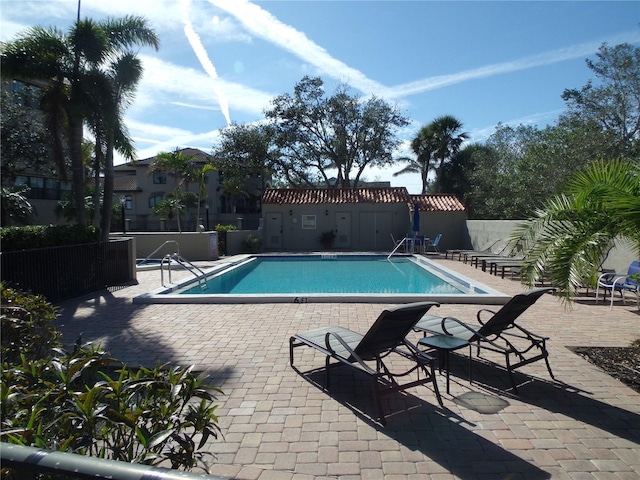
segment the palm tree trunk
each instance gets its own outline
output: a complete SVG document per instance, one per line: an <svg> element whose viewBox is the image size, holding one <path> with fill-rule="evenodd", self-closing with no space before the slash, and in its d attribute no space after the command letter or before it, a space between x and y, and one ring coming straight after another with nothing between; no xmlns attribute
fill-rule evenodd
<svg viewBox="0 0 640 480"><path fill-rule="evenodd" d="M76 224L82 226L86 226L85 195L85 172L82 157L82 152L81 147L83 135L83 127L82 116L75 114L69 115L69 130L70 134L69 145L69 150L72 168L72 178L74 205L76 209Z"/></svg>
<svg viewBox="0 0 640 480"><path fill-rule="evenodd" d="M104 186L103 201L101 223L101 238L103 242L107 242L109 238L112 214L114 182L114 159L113 133L108 134L106 149L104 172Z"/></svg>

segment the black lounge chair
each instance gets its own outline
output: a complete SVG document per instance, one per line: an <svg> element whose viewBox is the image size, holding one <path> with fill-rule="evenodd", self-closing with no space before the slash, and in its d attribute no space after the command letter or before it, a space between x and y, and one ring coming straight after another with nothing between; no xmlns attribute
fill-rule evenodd
<svg viewBox="0 0 640 480"><path fill-rule="evenodd" d="M517 393L517 387L513 375L515 369L539 360L544 360L550 376L554 378L548 359L548 352L546 346L547 338L533 333L515 323L517 318L544 294L553 292L554 288L538 288L514 296L496 312L486 309L482 309L477 312L478 324L469 324L453 317L441 317L426 315L413 327L416 331L434 335L448 335L464 340L477 347L477 353L479 357L481 348L505 355L507 369L514 392ZM485 320L480 317L487 313L493 315Z"/></svg>
<svg viewBox="0 0 640 480"><path fill-rule="evenodd" d="M330 368L341 365L348 365L363 371L371 377L378 416L380 423L385 425L385 421L380 396L431 382L439 404L443 405L435 379L434 368L434 358L421 352L405 338L430 308L440 304L433 302L419 302L400 306L383 311L364 335L341 327L328 327L290 336L290 361L293 368L300 373L294 365L294 347L309 346L325 354L325 390L330 387ZM393 374L383 360L392 352L412 361L412 366L406 371ZM406 376L417 370L418 379L402 384L397 383L399 378ZM420 378L420 370L424 374L424 378Z"/></svg>

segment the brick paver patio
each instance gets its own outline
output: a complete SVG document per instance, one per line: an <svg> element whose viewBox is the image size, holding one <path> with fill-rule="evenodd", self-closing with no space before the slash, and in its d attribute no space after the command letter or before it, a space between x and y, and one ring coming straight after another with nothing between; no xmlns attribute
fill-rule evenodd
<svg viewBox="0 0 640 480"><path fill-rule="evenodd" d="M640 315L632 304L610 307L587 296L569 310L553 296L546 295L520 318L522 325L549 338L550 361L557 381L551 379L542 361L523 368L518 376L520 396L510 394L507 372L482 362L473 362L473 384L469 384L465 360L455 355L452 359L451 395L445 394L444 376L437 376L446 408L440 408L431 390L424 386L384 398L388 424L383 427L371 418L376 415L367 380L347 369L337 373L330 393L323 392L315 383L322 381L321 372L302 376L289 366L288 339L292 334L321 326L338 325L364 333L386 304L141 305L131 303L134 296L160 287L160 272L138 272L138 284L63 302L59 321L65 342L71 345L81 332L84 342L100 343L112 355L133 365L163 362L186 366L193 364L226 393L219 398L219 413L224 439L211 442L208 448L218 456L211 474L250 480L360 479L364 480L463 479L505 479L640 480L640 395L570 351L569 346L626 346L640 335ZM459 262L441 258L436 261L510 295L524 290L517 281L504 280ZM473 320L479 305L443 305L433 313ZM323 366L323 357L304 347L296 351L296 366L303 370Z"/></svg>

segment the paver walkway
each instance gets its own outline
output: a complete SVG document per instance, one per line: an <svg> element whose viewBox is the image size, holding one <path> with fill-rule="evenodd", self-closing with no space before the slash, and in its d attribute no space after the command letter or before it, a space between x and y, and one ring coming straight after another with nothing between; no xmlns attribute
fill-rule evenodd
<svg viewBox="0 0 640 480"><path fill-rule="evenodd" d="M80 332L85 342L101 343L112 355L131 364L155 365L157 361L195 367L211 376L211 382L224 390L218 411L224 438L207 445L218 456L212 474L247 480L374 479L394 480L505 479L640 480L640 395L568 350L572 346L626 346L640 335L640 316L633 306L596 304L588 297L568 311L554 296L546 295L520 318L522 325L549 338L550 361L557 381L550 379L543 361L521 368L519 398L505 391L510 385L505 371L474 361L474 384L469 384L464 359L452 357L451 395L444 394L444 376L438 378L446 408L439 407L431 390L424 386L386 397L387 424L385 428L370 419L375 411L366 381L348 369L336 377L329 395L317 387L320 375L301 376L288 363L288 339L292 334L321 326L338 325L364 333L386 304L133 305L132 297L160 287L159 271L138 272L139 284L64 302L59 319L65 342L72 344ZM460 262L441 258L436 261L510 295L523 290L518 282L493 276ZM473 320L479 305L442 305L435 313ZM298 349L295 365L302 369L323 366L323 358L309 349Z"/></svg>

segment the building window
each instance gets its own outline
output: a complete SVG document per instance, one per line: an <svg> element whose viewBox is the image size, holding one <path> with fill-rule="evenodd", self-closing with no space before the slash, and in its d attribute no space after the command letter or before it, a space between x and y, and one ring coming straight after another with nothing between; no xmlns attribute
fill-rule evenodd
<svg viewBox="0 0 640 480"><path fill-rule="evenodd" d="M58 200L60 197L60 182L56 179L45 179L44 184L44 190L43 194L44 198L54 200Z"/></svg>
<svg viewBox="0 0 640 480"><path fill-rule="evenodd" d="M149 208L153 209L159 203L163 200L164 196L164 194L153 194L153 195L149 197Z"/></svg>
<svg viewBox="0 0 640 480"><path fill-rule="evenodd" d="M125 195L125 209L128 210L132 210L132 196L130 195Z"/></svg>
<svg viewBox="0 0 640 480"><path fill-rule="evenodd" d="M316 229L316 216L314 215L302 215L302 229Z"/></svg>
<svg viewBox="0 0 640 480"><path fill-rule="evenodd" d="M153 171L153 183L156 184L166 184L167 182L167 178L166 173L157 171Z"/></svg>

